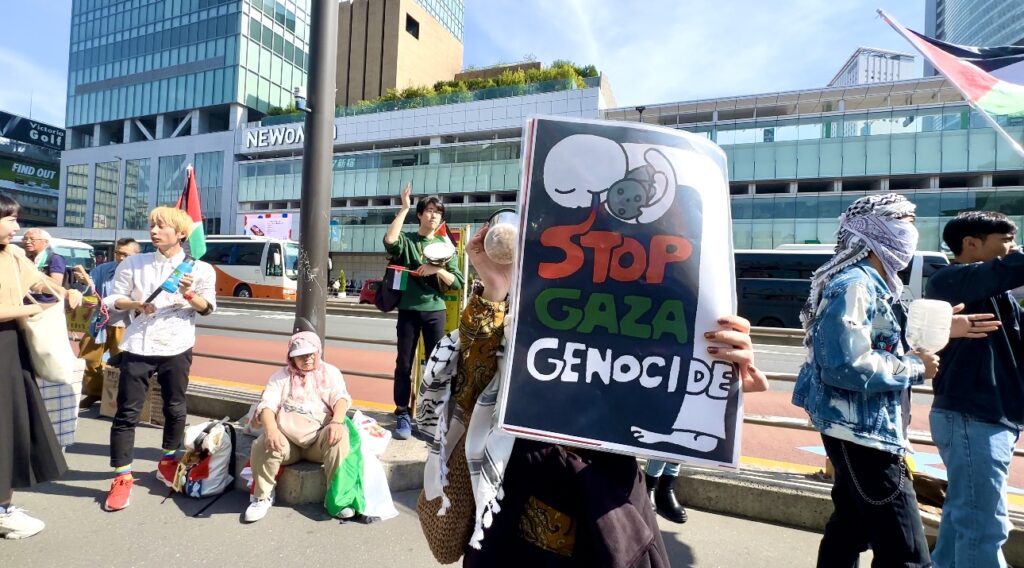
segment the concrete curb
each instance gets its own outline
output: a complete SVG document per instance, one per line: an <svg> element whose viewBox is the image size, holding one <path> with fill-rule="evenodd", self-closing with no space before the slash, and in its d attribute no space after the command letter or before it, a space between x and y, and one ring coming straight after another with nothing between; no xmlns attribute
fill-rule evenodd
<svg viewBox="0 0 1024 568"><path fill-rule="evenodd" d="M805 474L747 468L739 472L683 465L677 483L677 494L683 505L711 512L822 532L833 510L830 494L832 484L812 479ZM421 489L428 444L415 438L410 440L392 440L381 460L392 492ZM195 383L189 386L188 401L190 414L219 418L228 417L237 421L259 398L259 394L252 391ZM324 478L322 469L318 464L300 463L287 467L278 484L277 499L286 504L322 503L324 496ZM1024 512L1011 510L1010 517L1014 527L1003 550L1010 565L1024 565ZM248 460L252 438L242 435L239 439L237 461L240 470ZM394 416L390 413L360 408L386 428L393 431ZM925 515L923 519L927 533L932 537L938 532L938 518ZM245 482L236 475L236 488L246 491Z"/></svg>

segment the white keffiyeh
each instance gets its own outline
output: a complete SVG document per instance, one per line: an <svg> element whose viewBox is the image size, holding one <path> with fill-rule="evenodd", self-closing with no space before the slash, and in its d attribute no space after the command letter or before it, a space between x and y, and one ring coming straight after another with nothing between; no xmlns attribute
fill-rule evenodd
<svg viewBox="0 0 1024 568"><path fill-rule="evenodd" d="M898 273L910 263L918 243L918 232L913 224L901 219L914 215L915 205L900 195L891 193L863 197L853 202L847 210L840 216L835 255L812 274L810 297L799 315L806 333L804 345L810 345L812 324L816 318L817 310L825 284L846 268L862 260L872 253L878 257L884 268L882 276L896 302L901 298L903 286Z"/></svg>
<svg viewBox="0 0 1024 568"><path fill-rule="evenodd" d="M497 354L498 362L496 374L478 397L468 422L460 406L451 400L452 383L457 371L460 345L459 330L453 330L438 343L426 365L416 409L417 421L421 430L433 435L424 472L424 493L428 500L443 498L438 516L445 515L451 503L443 491L447 484L448 469L447 465L453 449L462 435L466 435L465 448L476 508L474 529L469 545L480 549L485 527L490 527L494 515L500 512L499 501L503 498L502 483L505 469L512 451L515 438L499 430L496 404L500 381L506 362L503 352L504 342Z"/></svg>

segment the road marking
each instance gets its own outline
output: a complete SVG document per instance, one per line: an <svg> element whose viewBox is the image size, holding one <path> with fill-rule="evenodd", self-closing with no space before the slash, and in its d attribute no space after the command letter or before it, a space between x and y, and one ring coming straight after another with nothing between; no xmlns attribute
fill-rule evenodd
<svg viewBox="0 0 1024 568"><path fill-rule="evenodd" d="M241 310L221 309L215 311L213 315L253 317L265 319L284 320L291 320L295 318L294 314L286 312L260 312L253 310ZM379 321L387 319L385 318L375 317L328 314L327 318L348 319L373 320Z"/></svg>

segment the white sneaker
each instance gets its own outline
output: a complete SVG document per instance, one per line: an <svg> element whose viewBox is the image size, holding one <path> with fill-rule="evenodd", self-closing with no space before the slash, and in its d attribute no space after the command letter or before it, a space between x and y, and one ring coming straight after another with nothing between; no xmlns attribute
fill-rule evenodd
<svg viewBox="0 0 1024 568"><path fill-rule="evenodd" d="M352 508L344 508L339 512L338 517L341 519L349 519L355 516L355 510Z"/></svg>
<svg viewBox="0 0 1024 568"><path fill-rule="evenodd" d="M258 500L252 497L250 497L251 502L244 514L244 521L248 523L256 522L264 518L273 504L273 495L271 498Z"/></svg>
<svg viewBox="0 0 1024 568"><path fill-rule="evenodd" d="M28 515L25 510L14 506L9 506L6 513L0 513L0 536L7 539L20 539L30 537L42 531L46 527L44 522Z"/></svg>

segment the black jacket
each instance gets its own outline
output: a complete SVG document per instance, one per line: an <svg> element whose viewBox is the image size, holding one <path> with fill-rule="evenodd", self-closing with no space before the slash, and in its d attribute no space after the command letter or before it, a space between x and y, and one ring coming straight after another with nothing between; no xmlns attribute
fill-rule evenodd
<svg viewBox="0 0 1024 568"><path fill-rule="evenodd" d="M932 407L966 414L986 422L999 423L1018 429L1024 427L1024 369L1019 368L1024 361L1024 341L1021 330L1024 317L1020 306L1008 291L1024 285L1024 253L1017 252L988 262L967 264L953 264L940 270L929 279L925 293L928 298L948 301L952 304L965 303L964 314L995 313L1003 326L983 339L953 339L940 354L940 370L933 382L935 395Z"/></svg>

